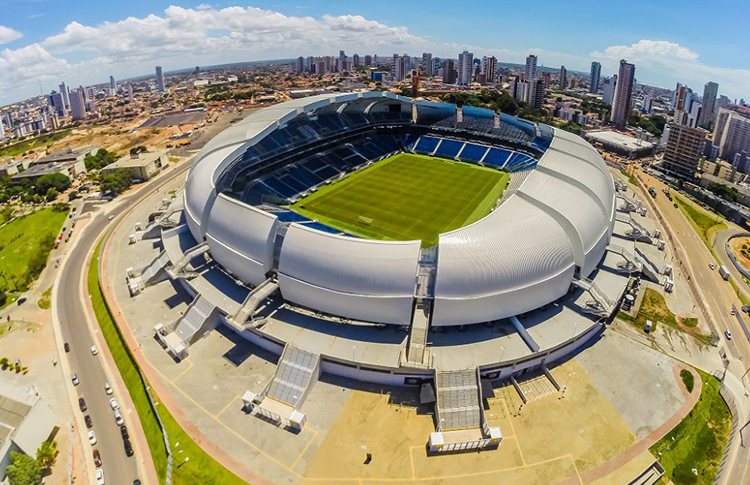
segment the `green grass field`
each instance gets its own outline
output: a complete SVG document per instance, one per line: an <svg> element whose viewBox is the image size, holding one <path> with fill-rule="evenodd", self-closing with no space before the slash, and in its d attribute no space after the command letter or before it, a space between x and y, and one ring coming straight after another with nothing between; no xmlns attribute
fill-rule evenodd
<svg viewBox="0 0 750 485"><path fill-rule="evenodd" d="M55 212L50 208L46 208L32 214L21 217L5 225L0 228L0 276L0 288L9 289L22 288L27 282L26 276L29 269L29 262L42 245L48 242L49 236L56 237L67 218L68 212ZM47 248L47 253L52 249L51 245Z"/></svg>
<svg viewBox="0 0 750 485"><path fill-rule="evenodd" d="M423 248L437 244L439 234L456 229L476 221L489 214L507 186L510 175L496 170L460 162L412 154L398 154L358 173L354 173L344 180L325 187L294 204L291 209L303 215L340 230L365 238L385 240L422 240Z"/></svg>
<svg viewBox="0 0 750 485"><path fill-rule="evenodd" d="M666 475L675 485L709 485L713 483L723 456L731 430L731 413L718 392L720 384L718 380L706 373L696 370L703 382L700 398L691 411L675 428L650 448L651 453L659 460L666 470ZM697 469L697 474L691 470Z"/></svg>

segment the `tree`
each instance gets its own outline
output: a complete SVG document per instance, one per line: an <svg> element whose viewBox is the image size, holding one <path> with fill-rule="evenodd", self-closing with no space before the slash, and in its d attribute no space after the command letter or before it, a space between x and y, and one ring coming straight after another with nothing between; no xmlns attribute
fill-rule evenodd
<svg viewBox="0 0 750 485"><path fill-rule="evenodd" d="M25 454L16 452L11 452L11 463L6 470L8 481L10 485L38 485L42 483L42 468L37 460Z"/></svg>
<svg viewBox="0 0 750 485"><path fill-rule="evenodd" d="M132 173L129 169L123 168L116 171L116 172L105 176L100 179L100 189L102 193L116 195L129 188L133 182Z"/></svg>
<svg viewBox="0 0 750 485"><path fill-rule="evenodd" d="M87 170L97 170L107 166L117 160L117 155L111 152L108 152L106 149L102 148L97 151L97 154L86 156L84 160Z"/></svg>
<svg viewBox="0 0 750 485"><path fill-rule="evenodd" d="M44 441L41 445L37 451L37 460L43 468L51 468L54 464L58 456L59 452L56 441Z"/></svg>
<svg viewBox="0 0 750 485"><path fill-rule="evenodd" d="M58 197L59 193L54 187L50 187L47 191L46 196L45 196L47 201L49 202L54 200Z"/></svg>
<svg viewBox="0 0 750 485"><path fill-rule="evenodd" d="M52 173L41 176L37 181L35 185L35 190L36 194L42 196L46 195L49 188L54 188L59 193L63 192L69 188L71 184L71 181L69 177L61 173Z"/></svg>

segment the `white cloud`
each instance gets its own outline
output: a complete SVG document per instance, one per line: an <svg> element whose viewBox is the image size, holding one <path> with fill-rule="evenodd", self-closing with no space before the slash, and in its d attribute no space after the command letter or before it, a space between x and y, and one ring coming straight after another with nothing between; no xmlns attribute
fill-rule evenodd
<svg viewBox="0 0 750 485"><path fill-rule="evenodd" d="M9 27L4 26L0 25L0 44L8 43L23 37L23 34Z"/></svg>
<svg viewBox="0 0 750 485"><path fill-rule="evenodd" d="M699 54L674 42L643 39L631 45L617 45L608 47L602 52L596 51L591 53L591 58L601 60L604 67L614 73L620 60L625 59L636 65L636 75L638 79L671 87L677 82L690 85L695 91L701 92L704 84L710 80L719 83L721 92L733 97L747 96L750 92L750 70L744 69L719 67L707 65L699 60Z"/></svg>

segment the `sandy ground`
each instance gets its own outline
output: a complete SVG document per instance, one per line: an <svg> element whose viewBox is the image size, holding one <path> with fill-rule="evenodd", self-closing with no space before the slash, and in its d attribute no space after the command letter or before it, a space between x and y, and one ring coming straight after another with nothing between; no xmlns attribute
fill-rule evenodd
<svg viewBox="0 0 750 485"><path fill-rule="evenodd" d="M750 258L742 254L741 250L743 245L747 245L750 246L750 238L746 237L737 237L729 241L730 248L737 259L742 265L746 269L750 271Z"/></svg>

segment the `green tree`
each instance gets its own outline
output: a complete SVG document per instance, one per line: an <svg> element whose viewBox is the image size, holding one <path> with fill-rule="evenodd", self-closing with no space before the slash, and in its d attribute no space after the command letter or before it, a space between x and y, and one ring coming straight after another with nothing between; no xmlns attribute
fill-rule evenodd
<svg viewBox="0 0 750 485"><path fill-rule="evenodd" d="M69 188L71 184L71 181L69 177L61 173L52 173L41 176L37 181L35 185L35 191L37 195L42 196L46 195L49 188L53 188L59 192L57 193L63 192Z"/></svg>
<svg viewBox="0 0 750 485"><path fill-rule="evenodd" d="M50 187L47 191L46 196L45 196L47 201L50 202L54 200L58 197L59 193L54 187Z"/></svg>
<svg viewBox="0 0 750 485"><path fill-rule="evenodd" d="M117 195L132 186L133 180L131 171L125 168L116 170L116 172L105 176L100 179L100 191L105 194Z"/></svg>
<svg viewBox="0 0 750 485"><path fill-rule="evenodd" d="M10 485L38 485L42 483L42 468L37 460L32 457L22 453L15 452L11 452L11 463L6 470L8 481Z"/></svg>
<svg viewBox="0 0 750 485"><path fill-rule="evenodd" d="M37 451L37 460L43 468L51 468L54 464L58 456L59 452L56 441L44 441L41 445Z"/></svg>

